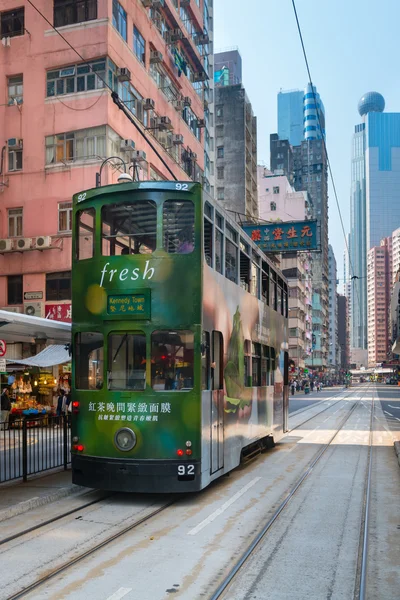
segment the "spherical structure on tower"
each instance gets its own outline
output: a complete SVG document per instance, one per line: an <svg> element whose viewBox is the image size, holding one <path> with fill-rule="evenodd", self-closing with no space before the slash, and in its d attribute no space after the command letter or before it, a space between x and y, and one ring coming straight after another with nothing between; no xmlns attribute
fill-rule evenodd
<svg viewBox="0 0 400 600"><path fill-rule="evenodd" d="M385 107L385 101L383 96L377 92L368 92L362 96L358 104L358 110L360 115L363 116L370 112L383 112Z"/></svg>

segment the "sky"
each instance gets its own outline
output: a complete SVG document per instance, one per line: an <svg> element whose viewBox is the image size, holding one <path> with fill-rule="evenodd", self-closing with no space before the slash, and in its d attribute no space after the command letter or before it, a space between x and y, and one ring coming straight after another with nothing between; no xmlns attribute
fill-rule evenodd
<svg viewBox="0 0 400 600"><path fill-rule="evenodd" d="M350 224L351 140L355 125L361 121L357 108L359 98L368 91L377 91L384 96L386 103L385 112L400 112L400 82L398 28L400 13L400 0L383 0L369 4L368 0L296 0L296 6L313 81L324 103L326 116L327 148L346 234ZM280 90L303 89L309 80L299 38L291 0L214 0L214 52L237 45L242 58L243 83L258 120L258 162L269 166L269 134L277 132L277 94ZM343 279L343 254L345 243L331 181L329 181L329 238L334 250L338 268L338 278ZM338 291L342 291L341 280Z"/></svg>

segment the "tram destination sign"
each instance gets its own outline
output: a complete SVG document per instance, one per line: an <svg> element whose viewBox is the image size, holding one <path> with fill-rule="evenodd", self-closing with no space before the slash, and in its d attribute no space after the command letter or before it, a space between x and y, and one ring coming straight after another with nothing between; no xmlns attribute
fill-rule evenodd
<svg viewBox="0 0 400 600"><path fill-rule="evenodd" d="M132 318L149 319L150 317L150 296L146 293L141 294L112 295L108 296L107 309L108 314L113 315L123 315L129 318L134 317Z"/></svg>
<svg viewBox="0 0 400 600"><path fill-rule="evenodd" d="M318 250L317 220L304 220L306 221L277 222L269 224L243 225L242 228L246 233L264 253L279 253Z"/></svg>

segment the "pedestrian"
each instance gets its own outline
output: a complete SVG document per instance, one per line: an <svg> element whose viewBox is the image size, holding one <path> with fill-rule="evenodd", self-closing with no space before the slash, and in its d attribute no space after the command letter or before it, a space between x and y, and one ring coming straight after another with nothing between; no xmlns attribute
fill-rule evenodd
<svg viewBox="0 0 400 600"><path fill-rule="evenodd" d="M8 429L9 417L10 412L11 408L11 401L9 395L9 389L6 387L1 395L1 417L0 415L1 430L5 430Z"/></svg>
<svg viewBox="0 0 400 600"><path fill-rule="evenodd" d="M317 390L318 393L320 390L320 383L318 382L316 386Z"/></svg>
<svg viewBox="0 0 400 600"><path fill-rule="evenodd" d="M311 392L315 391L314 390L314 381L311 381L310 388L311 386Z"/></svg>
<svg viewBox="0 0 400 600"><path fill-rule="evenodd" d="M291 394L293 395L295 394L295 390L296 386L294 381L292 381L291 386Z"/></svg>

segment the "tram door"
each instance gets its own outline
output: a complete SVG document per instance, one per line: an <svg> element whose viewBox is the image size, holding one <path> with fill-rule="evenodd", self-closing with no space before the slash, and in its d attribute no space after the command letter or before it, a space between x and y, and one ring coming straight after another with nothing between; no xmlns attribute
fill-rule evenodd
<svg viewBox="0 0 400 600"><path fill-rule="evenodd" d="M284 352L284 365L283 398L283 432L288 431L288 419L289 397L289 356L288 352Z"/></svg>
<svg viewBox="0 0 400 600"><path fill-rule="evenodd" d="M212 357L211 382L212 392L211 401L211 474L222 468L224 464L224 402L223 379L223 337L221 332L212 331Z"/></svg>

